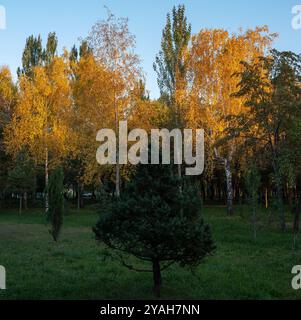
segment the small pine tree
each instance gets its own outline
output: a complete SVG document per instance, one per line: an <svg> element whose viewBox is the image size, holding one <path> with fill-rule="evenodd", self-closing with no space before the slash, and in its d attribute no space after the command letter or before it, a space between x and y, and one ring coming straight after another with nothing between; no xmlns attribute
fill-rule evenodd
<svg viewBox="0 0 301 320"><path fill-rule="evenodd" d="M61 229L63 223L64 201L63 190L64 192L64 175L63 171L61 167L59 167L52 172L50 176L47 192L49 196L49 209L47 215L48 220L51 225L51 229L49 231L53 238L56 243L58 240Z"/></svg>
<svg viewBox="0 0 301 320"><path fill-rule="evenodd" d="M123 265L134 271L144 271L153 273L155 295L159 296L162 282L161 272L174 263L178 263L182 266L198 266L215 248L212 240L209 226L204 224L201 214L201 200L197 188L187 183L182 193L180 189L181 181L174 173L173 166L169 165L138 165L133 178L126 186L123 193L119 199L112 198L107 207L107 212L101 216L100 220L93 230L98 240L102 242L110 249L118 253ZM133 266L126 262L127 255L131 255L143 261L150 262L153 270L142 270Z"/></svg>

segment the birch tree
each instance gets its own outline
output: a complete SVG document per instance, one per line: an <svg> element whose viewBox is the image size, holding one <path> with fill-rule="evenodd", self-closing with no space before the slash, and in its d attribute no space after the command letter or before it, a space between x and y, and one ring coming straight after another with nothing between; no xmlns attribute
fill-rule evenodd
<svg viewBox="0 0 301 320"><path fill-rule="evenodd" d="M118 18L108 11L108 16L106 20L100 21L95 24L87 38L87 42L89 46L93 51L96 60L100 63L109 71L113 73L113 87L111 92L112 107L115 113L115 132L119 132L119 121L126 119L128 111L131 106L131 94L134 89L138 79L141 75L141 71L139 65L139 58L135 52L135 37L130 33L128 25L128 19L124 18ZM117 151L116 178L116 189L115 196L120 197L120 163L119 154ZM119 143L117 138L117 144Z"/></svg>
<svg viewBox="0 0 301 320"><path fill-rule="evenodd" d="M25 147L37 164L43 164L45 171L45 184L47 190L49 173L49 168L60 162L68 153L72 145L72 139L70 133L69 120L71 109L71 93L69 79L69 64L65 57L55 57L50 64L44 67L35 67L31 78L23 74L19 80L19 97L13 113L11 122L5 127L5 138L6 150L14 156ZM46 197L45 208L47 213L49 206L47 192Z"/></svg>
<svg viewBox="0 0 301 320"><path fill-rule="evenodd" d="M225 173L228 215L233 215L233 199L232 164L239 140L227 141L229 122L229 116L240 114L246 102L246 97L235 97L231 94L236 93L239 80L233 75L243 69L240 61L250 61L264 54L269 47L275 35L269 34L267 27L257 28L254 30L249 30L244 33L242 32L236 35L230 35L226 30L202 30L197 34L192 37L192 43L190 51L189 90L186 95L186 99L189 100L189 109L187 113L187 122L191 127L200 126L206 130L206 138L209 142L211 147L214 151L214 156L218 165L222 165Z"/></svg>

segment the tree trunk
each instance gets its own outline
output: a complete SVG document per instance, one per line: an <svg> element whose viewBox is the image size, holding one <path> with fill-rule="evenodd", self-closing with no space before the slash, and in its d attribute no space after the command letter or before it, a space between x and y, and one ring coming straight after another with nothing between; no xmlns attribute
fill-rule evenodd
<svg viewBox="0 0 301 320"><path fill-rule="evenodd" d="M301 191L299 191L299 195L298 204L293 210L294 216L294 223L293 228L294 236L293 245L293 249L296 250L297 244L297 238L300 230L300 226L301 208ZM298 186L300 185L300 181L298 181L297 185L296 186L296 192L295 196L297 199Z"/></svg>
<svg viewBox="0 0 301 320"><path fill-rule="evenodd" d="M179 188L179 192L182 193L183 191L182 180L181 182L182 176L182 168L181 164L179 164L177 165L178 171L177 169L178 173L178 176L180 180Z"/></svg>
<svg viewBox="0 0 301 320"><path fill-rule="evenodd" d="M268 200L268 190L266 187L265 192L265 207L267 210L269 205Z"/></svg>
<svg viewBox="0 0 301 320"><path fill-rule="evenodd" d="M28 196L27 192L24 192L24 209L27 210L28 208Z"/></svg>
<svg viewBox="0 0 301 320"><path fill-rule="evenodd" d="M45 158L45 213L48 214L49 208L49 196L48 192L49 176L49 157L48 150L46 147Z"/></svg>
<svg viewBox="0 0 301 320"><path fill-rule="evenodd" d="M117 151L117 157L118 161L117 159L116 170L116 187L115 194L118 199L120 196L120 171L119 158L118 160L119 156L119 154Z"/></svg>
<svg viewBox="0 0 301 320"><path fill-rule="evenodd" d="M301 208L301 194L300 192L298 204L294 211L294 233L295 235L299 233L300 228L300 224Z"/></svg>
<svg viewBox="0 0 301 320"><path fill-rule="evenodd" d="M77 210L79 211L81 207L81 189L79 184L78 183L77 198Z"/></svg>
<svg viewBox="0 0 301 320"><path fill-rule="evenodd" d="M253 207L253 232L255 242L257 238L257 218L256 209L257 208Z"/></svg>
<svg viewBox="0 0 301 320"><path fill-rule="evenodd" d="M283 199L283 189L281 185L281 182L277 181L277 194L279 210L280 218L280 223L281 231L283 231L283 233L286 229L286 224L284 208Z"/></svg>
<svg viewBox="0 0 301 320"><path fill-rule="evenodd" d="M223 163L225 172L226 179L226 183L227 207L227 211L229 216L231 216L234 214L233 203L233 187L232 178L231 165L230 165L232 157L232 149L229 153L229 154L228 158L226 158L220 157L217 148L214 148L214 151L216 159L222 163Z"/></svg>
<svg viewBox="0 0 301 320"><path fill-rule="evenodd" d="M275 176L276 184L277 195L280 220L280 227L283 233L286 229L286 225L283 199L284 195L283 188L283 180L280 171L280 164L278 148L279 139L279 135L277 131L276 131L274 135L274 144L271 137L270 138L270 144L272 151L273 156L272 161L273 168Z"/></svg>
<svg viewBox="0 0 301 320"><path fill-rule="evenodd" d="M19 213L21 216L22 212L22 195L20 192L19 199Z"/></svg>
<svg viewBox="0 0 301 320"><path fill-rule="evenodd" d="M155 297L160 297L162 281L161 273L160 262L157 260L153 260L153 271L154 289L154 294L157 296Z"/></svg>
<svg viewBox="0 0 301 320"><path fill-rule="evenodd" d="M226 178L227 192L227 211L229 216L232 216L234 212L233 207L233 189L232 178L232 174L230 165L230 161L228 159L224 159L224 165Z"/></svg>
<svg viewBox="0 0 301 320"><path fill-rule="evenodd" d="M117 147L116 154L116 173L115 192L115 196L118 198L120 198L120 169L119 150L119 133L118 135L119 129L119 110L117 101L116 96L115 87L115 83L114 86L114 99L115 117L115 131L117 136L116 143Z"/></svg>

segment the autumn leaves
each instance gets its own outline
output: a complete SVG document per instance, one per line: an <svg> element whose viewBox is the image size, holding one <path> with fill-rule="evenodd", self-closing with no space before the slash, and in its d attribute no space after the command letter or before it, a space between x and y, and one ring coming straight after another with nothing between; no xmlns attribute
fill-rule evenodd
<svg viewBox="0 0 301 320"><path fill-rule="evenodd" d="M109 13L107 20L96 23L79 49L74 46L69 54L66 50L60 56L57 52L57 39L54 33L50 33L44 50L40 38L28 37L23 56L23 68L19 72L18 84L14 84L7 68L1 68L0 78L7 79L0 83L0 97L6 101L1 104L4 150L14 158L24 149L36 165L45 167L45 180L47 185L48 171L60 165L69 168L73 160L77 161L81 167L76 178L77 182L83 185L98 185L102 177L109 174L116 185L116 193L120 195L120 186L122 178L127 176L127 167L120 164L99 167L96 161L95 153L99 145L95 139L97 132L104 127L119 132L119 121L127 121L129 130L140 128L149 133L155 128L204 129L206 145L206 175L209 175L217 158L223 164L228 187L228 203L231 208L232 191L232 162L236 154L239 138L228 140L229 117L243 113L246 97L233 95L237 90L239 80L237 76L243 69L242 61L250 62L264 54L276 36L269 34L267 26L231 35L225 30L202 30L195 35L191 35L191 28L186 19L184 7L180 6L172 11L172 15L168 16L162 39L162 49L156 59L155 68L162 97L155 101L150 100L145 89L143 73L140 66L140 59L135 53L135 38L129 31L127 19L116 18L113 14Z"/></svg>

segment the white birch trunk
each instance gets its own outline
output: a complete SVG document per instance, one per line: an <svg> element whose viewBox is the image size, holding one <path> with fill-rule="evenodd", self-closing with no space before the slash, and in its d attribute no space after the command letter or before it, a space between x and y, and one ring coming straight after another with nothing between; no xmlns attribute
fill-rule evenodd
<svg viewBox="0 0 301 320"><path fill-rule="evenodd" d="M226 180L226 184L227 204L227 212L229 216L233 215L234 214L233 203L233 185L232 180L231 163L231 159L232 157L230 152L230 156L227 158L220 157L216 148L214 148L215 155L216 159L222 162L224 167L225 174Z"/></svg>

